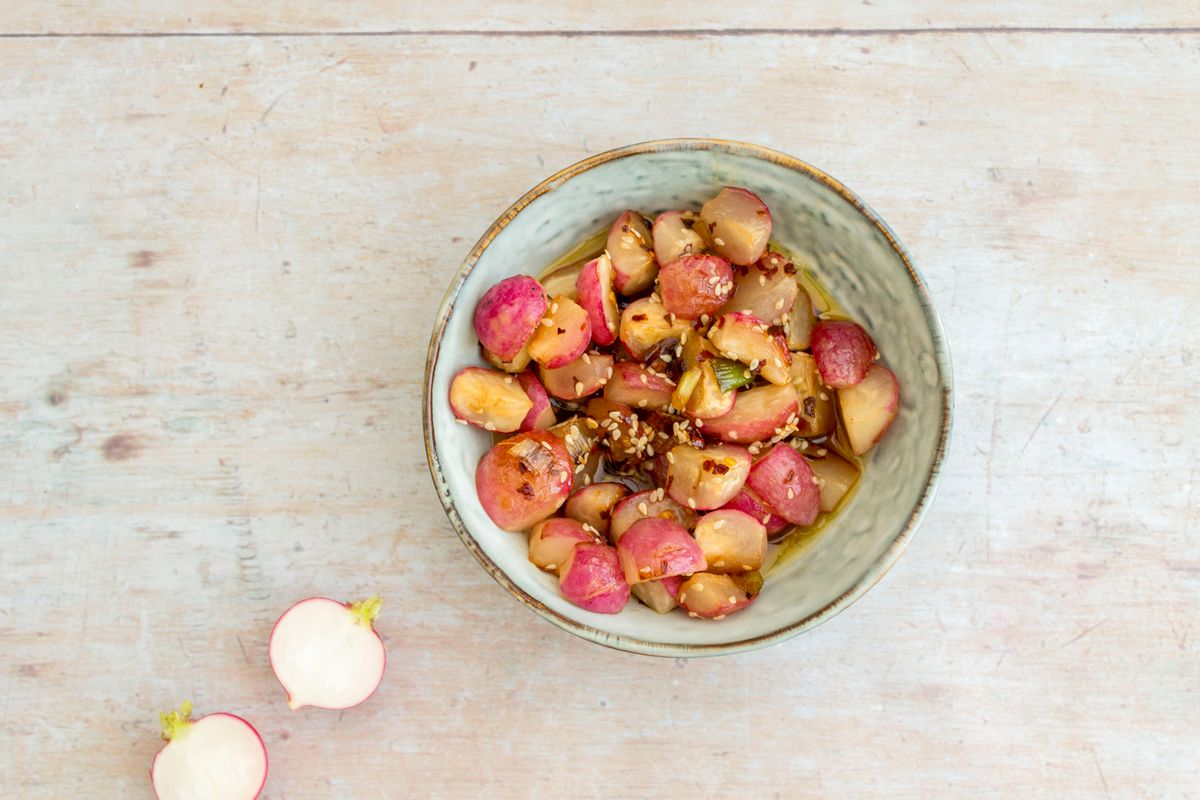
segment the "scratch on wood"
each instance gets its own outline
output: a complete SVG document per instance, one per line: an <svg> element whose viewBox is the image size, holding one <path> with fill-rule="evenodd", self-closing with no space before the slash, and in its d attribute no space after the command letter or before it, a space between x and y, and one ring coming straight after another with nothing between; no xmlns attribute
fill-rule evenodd
<svg viewBox="0 0 1200 800"><path fill-rule="evenodd" d="M1111 799L1111 793L1105 776L1100 764L1094 746L1091 750L1096 768L1107 797Z"/></svg>
<svg viewBox="0 0 1200 800"><path fill-rule="evenodd" d="M1083 638L1107 622L1111 618L1105 618L1100 621L1085 629L1080 633L1065 643L1060 649L1064 649L1079 640Z"/></svg>
<svg viewBox="0 0 1200 800"><path fill-rule="evenodd" d="M1045 411L1032 430L1028 438L1018 454L1022 456L1048 417L1064 396L1066 389L1064 388Z"/></svg>

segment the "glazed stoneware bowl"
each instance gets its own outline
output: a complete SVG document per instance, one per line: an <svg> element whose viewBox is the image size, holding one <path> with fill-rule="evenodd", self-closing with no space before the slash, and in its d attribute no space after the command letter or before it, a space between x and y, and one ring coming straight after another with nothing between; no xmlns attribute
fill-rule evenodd
<svg viewBox="0 0 1200 800"><path fill-rule="evenodd" d="M520 198L485 232L453 279L437 316L428 352L425 381L424 432L432 478L453 528L484 569L522 603L554 625L599 644L636 653L682 657L731 653L777 643L829 619L867 591L900 556L932 498L950 427L951 373L942 331L923 281L892 231L860 200L830 176L794 158L755 145L707 139L678 139L643 143L600 154L558 172ZM900 414L883 441L872 451L859 489L827 528L794 557L780 561L766 573L763 591L749 609L720 621L697 620L680 613L660 615L632 599L621 614L604 615L582 610L562 598L555 578L528 563L525 535L502 531L491 522L476 497L473 472L492 439L485 431L456 424L447 400L451 379L463 366L484 365L472 326L473 311L482 294L499 280L516 273L535 275L631 207L646 213L699 206L726 184L746 187L760 195L774 214L772 241L804 261L851 316L867 327L903 388Z"/></svg>

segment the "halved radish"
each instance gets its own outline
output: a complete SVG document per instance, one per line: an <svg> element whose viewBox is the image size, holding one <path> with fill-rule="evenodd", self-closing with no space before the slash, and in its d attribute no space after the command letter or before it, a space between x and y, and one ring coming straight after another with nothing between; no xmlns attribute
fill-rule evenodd
<svg viewBox="0 0 1200 800"><path fill-rule="evenodd" d="M556 416L545 388L533 373L527 371L519 374L517 380L531 401L532 407L521 424L519 430L524 431L545 429L553 426L556 422Z"/></svg>
<svg viewBox="0 0 1200 800"><path fill-rule="evenodd" d="M533 278L522 274L503 279L485 293L476 307L473 323L477 335L484 348L505 361L513 359L527 343L545 314L548 304L544 288Z"/></svg>
<svg viewBox="0 0 1200 800"><path fill-rule="evenodd" d="M577 606L593 612L614 614L622 610L629 598L630 588L623 575L617 550L609 545L589 543L575 544L565 564L559 570L560 588L565 598Z"/></svg>
<svg viewBox="0 0 1200 800"><path fill-rule="evenodd" d="M689 417L693 419L706 420L720 417L732 410L736 401L736 390L722 391L711 363L705 362L689 370L682 375L672 398L672 404L679 408Z"/></svg>
<svg viewBox="0 0 1200 800"><path fill-rule="evenodd" d="M688 508L703 510L719 508L733 498L741 489L751 469L751 455L746 449L735 445L711 445L702 450L686 445L675 446L668 454L669 463L666 490L672 499Z"/></svg>
<svg viewBox="0 0 1200 800"><path fill-rule="evenodd" d="M643 581L631 586L631 592L641 602L660 614L665 614L678 606L675 599L684 580L682 576L672 576L655 581Z"/></svg>
<svg viewBox="0 0 1200 800"><path fill-rule="evenodd" d="M713 250L734 264L747 265L754 263L761 257L769 241L772 228L772 217L766 205L758 196L743 188L726 187L702 206L700 218L707 231L706 237L713 245Z"/></svg>
<svg viewBox="0 0 1200 800"><path fill-rule="evenodd" d="M626 582L633 585L643 581L655 580L676 575L686 575L704 571L707 567L703 552L687 530L674 521L658 518L647 518L636 521L620 538L617 548Z"/></svg>
<svg viewBox="0 0 1200 800"><path fill-rule="evenodd" d="M615 341L620 318L614 291L614 275L611 261L607 253L586 263L578 277L576 297L579 305L587 312L590 322L592 339L597 345L606 346Z"/></svg>
<svg viewBox="0 0 1200 800"><path fill-rule="evenodd" d="M731 411L720 417L703 421L702 434L729 442L746 443L764 441L779 436L786 435L796 421L798 402L794 386L779 386L771 384L737 392L735 403Z"/></svg>
<svg viewBox="0 0 1200 800"><path fill-rule="evenodd" d="M767 551L768 537L766 528L761 521L742 511L726 509L709 512L699 519L694 532L696 542L704 554L707 564L707 570L714 573L736 573L757 570L762 566Z"/></svg>
<svg viewBox="0 0 1200 800"><path fill-rule="evenodd" d="M591 327L587 313L571 299L560 294L552 300L548 313L541 321L528 343L530 356L541 366L550 369L563 366L580 357L585 351L591 339Z"/></svg>
<svg viewBox="0 0 1200 800"><path fill-rule="evenodd" d="M598 430L593 428L587 418L575 416L548 429L549 433L561 438L565 445L573 471L571 492L589 483L599 467L600 457Z"/></svg>
<svg viewBox="0 0 1200 800"><path fill-rule="evenodd" d="M587 401L586 414L599 426L596 430L598 442L607 453L610 462L615 464L638 463L644 455L644 445L639 443L642 435L640 419L633 408L625 404L613 402L602 396Z"/></svg>
<svg viewBox="0 0 1200 800"><path fill-rule="evenodd" d="M524 371L528 366L531 360L527 345L520 349L516 356L508 360L502 359L498 356L485 348L481 348L485 360L494 367L505 372L514 374Z"/></svg>
<svg viewBox="0 0 1200 800"><path fill-rule="evenodd" d="M856 323L847 321L819 321L813 328L811 339L812 353L823 381L827 385L838 389L851 387L863 380L877 352L875 344L868 333Z"/></svg>
<svg viewBox="0 0 1200 800"><path fill-rule="evenodd" d="M748 364L751 370L758 369L763 378L776 385L786 385L790 383L791 354L780 329L772 329L767 323L755 316L741 312L733 312L718 317L709 332L708 338L716 348L728 358Z"/></svg>
<svg viewBox="0 0 1200 800"><path fill-rule="evenodd" d="M547 391L556 398L567 400L577 400L595 393L605 386L613 367L613 356L606 354L585 352L578 358L563 366L555 368L542 368L540 372Z"/></svg>
<svg viewBox="0 0 1200 800"><path fill-rule="evenodd" d="M154 756L150 770L153 791L158 800L195 800L202 797L217 800L253 800L259 797L266 781L268 766L266 749L261 737L252 725L242 717L224 712L213 713L191 720L192 703L184 701L178 711L160 714L162 729L161 738L168 743Z"/></svg>
<svg viewBox="0 0 1200 800"><path fill-rule="evenodd" d="M758 495L766 506L793 524L803 526L811 525L819 511L819 487L809 463L787 444L779 444L755 462L745 484Z"/></svg>
<svg viewBox="0 0 1200 800"><path fill-rule="evenodd" d="M637 211L627 210L617 217L610 229L606 244L606 251L611 259L614 270L616 291L626 296L639 294L651 286L658 271L658 265L655 259L650 229L645 220Z"/></svg>
<svg viewBox="0 0 1200 800"><path fill-rule="evenodd" d="M456 418L489 431L504 432L514 432L520 429L533 408L534 402L514 377L494 370L476 367L468 367L459 372L451 382L449 399L452 410Z"/></svg>
<svg viewBox="0 0 1200 800"><path fill-rule="evenodd" d="M548 297L564 295L577 302L577 282L583 267L590 259L585 259L557 266L538 275L538 280L542 285Z"/></svg>
<svg viewBox="0 0 1200 800"><path fill-rule="evenodd" d="M712 255L685 255L662 266L659 275L660 291L664 308L678 317L694 320L708 314L715 314L727 300L732 291L733 275L731 265L726 259Z"/></svg>
<svg viewBox="0 0 1200 800"><path fill-rule="evenodd" d="M827 447L818 447L810 446L803 451L817 479L820 492L820 510L826 512L834 511L859 478L859 471L857 467Z"/></svg>
<svg viewBox="0 0 1200 800"><path fill-rule="evenodd" d="M661 343L674 339L678 340L692 330L688 321L668 313L663 305L652 296L636 300L624 309L621 315L619 333L620 341L632 357L640 361L645 361Z"/></svg>
<svg viewBox="0 0 1200 800"><path fill-rule="evenodd" d="M485 511L497 526L505 530L520 531L549 516L563 503L571 490L574 465L563 439L548 431L532 431L516 435L494 446L480 461L476 469L475 482L478 497Z"/></svg>
<svg viewBox="0 0 1200 800"><path fill-rule="evenodd" d="M785 332L789 349L793 351L807 350L810 346L812 330L816 322L816 318L811 297L802 287L797 294L796 300L784 324Z"/></svg>
<svg viewBox="0 0 1200 800"><path fill-rule="evenodd" d="M698 216L692 211L667 211L659 215L654 221L652 233L655 256L659 264L665 264L682 256L701 253L707 247L703 237L692 229Z"/></svg>
<svg viewBox="0 0 1200 800"><path fill-rule="evenodd" d="M604 387L604 397L611 402L621 403L636 408L647 408L663 411L670 405L675 384L660 374L654 373L637 363L625 361L613 364L613 374Z"/></svg>
<svg viewBox="0 0 1200 800"><path fill-rule="evenodd" d="M681 585L677 598L680 605L692 617L711 619L721 619L748 606L751 599L746 590L729 575L709 573L699 573L691 576Z"/></svg>
<svg viewBox="0 0 1200 800"><path fill-rule="evenodd" d="M629 494L629 489L623 484L612 482L598 482L586 486L572 494L565 503L564 512L568 517L590 526L604 536L608 534L612 513L615 506Z"/></svg>
<svg viewBox="0 0 1200 800"><path fill-rule="evenodd" d="M753 265L739 267L735 272L734 282L735 286L734 293L724 307L725 312L741 312L749 314L771 324L781 323L791 313L800 290L795 274L796 270L793 264L778 253L767 253Z"/></svg>
<svg viewBox="0 0 1200 800"><path fill-rule="evenodd" d="M764 526L769 537L773 537L791 527L791 523L769 509L753 491L745 487L736 496L723 506L724 509L739 510L758 520Z"/></svg>
<svg viewBox="0 0 1200 800"><path fill-rule="evenodd" d="M540 569L557 574L558 569L566 563L574 546L580 543L597 543L599 539L597 535L585 529L581 523L573 519L558 517L552 517L536 524L531 530L528 541L528 560Z"/></svg>
<svg viewBox="0 0 1200 800"><path fill-rule="evenodd" d="M274 674L286 692L288 707L294 710L307 706L337 710L353 707L369 698L380 684L386 664L386 647L372 625L382 605L382 599L377 595L363 601L344 603L322 597L307 598L293 605L279 617L270 636L269 657Z"/></svg>
<svg viewBox="0 0 1200 800"><path fill-rule="evenodd" d="M636 522L642 519L657 518L671 520L688 529L695 523L696 514L665 495L661 489L638 492L630 495L618 503L613 509L609 531L609 539L617 545L625 532Z"/></svg>
<svg viewBox="0 0 1200 800"><path fill-rule="evenodd" d="M881 364L872 364L861 382L850 388L838 389L837 394L842 418L854 455L861 455L867 452L879 441L899 413L900 387L894 374Z"/></svg>
<svg viewBox="0 0 1200 800"><path fill-rule="evenodd" d="M790 377L797 394L799 423L798 432L801 437L817 437L831 433L836 428L835 391L824 386L817 368L815 359L807 353L795 352L790 370Z"/></svg>

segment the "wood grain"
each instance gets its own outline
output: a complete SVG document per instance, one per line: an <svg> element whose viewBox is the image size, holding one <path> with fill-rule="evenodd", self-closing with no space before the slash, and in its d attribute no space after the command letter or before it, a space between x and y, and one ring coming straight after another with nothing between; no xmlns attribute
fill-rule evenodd
<svg viewBox="0 0 1200 800"><path fill-rule="evenodd" d="M0 492L5 584L0 589L0 797L150 797L145 771L157 746L156 712L184 699L249 716L272 755L267 798L642 797L667 793L703 797L1196 797L1200 743L1200 489L1198 199L1200 35L926 34L919 36L522 39L471 36L11 39L0 42ZM661 661L606 651L551 628L513 602L474 563L447 525L426 475L418 412L427 332L445 285L472 242L509 202L552 170L614 145L670 135L716 135L772 145L824 167L863 195L910 246L942 313L956 366L957 428L937 503L894 572L837 620L773 650L708 661ZM349 599L379 589L387 599L380 626L393 654L380 694L346 714L287 710L265 659L271 621L293 600L315 592ZM172 16L132 3L121 12L71 15L76 29L172 28ZM316 5L273 16L266 5L247 25L316 26ZM1175 24L1186 7L1162 3L1139 12L1135 23ZM327 27L381 24L366 5L352 21L348 5ZM7 10L6 30L28 28L33 12ZM196 7L188 27L228 24ZM1082 3L1054 6L1078 24ZM943 15L981 13L945 3Z"/></svg>

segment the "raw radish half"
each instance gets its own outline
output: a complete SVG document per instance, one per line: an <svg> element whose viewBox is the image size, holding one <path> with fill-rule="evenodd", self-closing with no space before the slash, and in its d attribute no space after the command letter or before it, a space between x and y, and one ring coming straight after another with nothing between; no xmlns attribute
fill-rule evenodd
<svg viewBox="0 0 1200 800"><path fill-rule="evenodd" d="M178 711L161 714L162 738L168 742L154 757L150 771L153 790L158 800L253 800L260 795L267 777L267 755L264 743L255 729L243 718L227 713L213 713L191 721L192 703L184 701Z"/></svg>
<svg viewBox="0 0 1200 800"><path fill-rule="evenodd" d="M383 600L377 595L364 601L344 603L321 597L308 598L293 605L276 622L269 642L269 657L274 673L286 692L288 705L293 710L308 706L336 710L348 708L362 703L375 691L381 681L386 663L385 645L374 629L373 622L379 612Z"/></svg>

